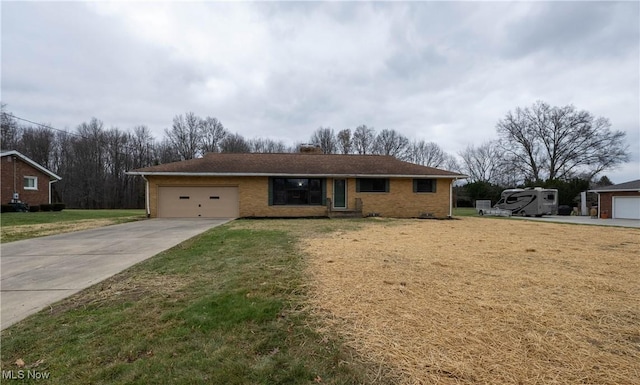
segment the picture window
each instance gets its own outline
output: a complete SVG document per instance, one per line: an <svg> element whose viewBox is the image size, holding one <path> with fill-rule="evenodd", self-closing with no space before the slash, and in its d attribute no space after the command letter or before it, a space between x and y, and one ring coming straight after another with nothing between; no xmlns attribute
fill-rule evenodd
<svg viewBox="0 0 640 385"><path fill-rule="evenodd" d="M318 178L272 178L272 205L323 205L323 180Z"/></svg>

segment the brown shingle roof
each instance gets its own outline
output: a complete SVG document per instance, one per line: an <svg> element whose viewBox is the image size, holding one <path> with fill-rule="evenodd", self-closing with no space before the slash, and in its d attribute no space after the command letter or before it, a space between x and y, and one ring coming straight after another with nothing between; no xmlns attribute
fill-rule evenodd
<svg viewBox="0 0 640 385"><path fill-rule="evenodd" d="M370 155L344 155L304 154L294 153L288 154L236 153L210 153L201 158L137 169L128 174L135 175L164 174L202 174L249 175L253 174L266 175L334 176L418 176L464 178L464 175L439 169L414 164L402 161L390 156Z"/></svg>
<svg viewBox="0 0 640 385"><path fill-rule="evenodd" d="M623 183L614 185L599 187L589 191L596 192L601 192L624 191L640 191L640 179Z"/></svg>

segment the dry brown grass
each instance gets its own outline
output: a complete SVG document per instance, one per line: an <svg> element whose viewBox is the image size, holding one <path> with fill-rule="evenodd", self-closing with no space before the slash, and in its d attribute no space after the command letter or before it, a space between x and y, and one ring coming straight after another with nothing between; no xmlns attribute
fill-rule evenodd
<svg viewBox="0 0 640 385"><path fill-rule="evenodd" d="M310 255L309 274L313 283L313 302L328 327L338 331L362 356L393 369L402 384L561 384L574 383L597 384L640 384L640 230L479 218L465 218L453 221L429 221L409 220L366 224L360 231L344 231L306 238L302 247Z"/></svg>
<svg viewBox="0 0 640 385"><path fill-rule="evenodd" d="M109 278L90 288L50 306L50 314L57 314L81 307L106 305L111 306L122 303L139 301L145 298L162 296L166 301L175 302L185 297L183 290L190 282L181 276L163 275L144 273L137 274L126 271Z"/></svg>
<svg viewBox="0 0 640 385"><path fill-rule="evenodd" d="M123 220L116 218L107 218L105 219L92 219L69 222L44 223L38 224L20 225L0 228L1 236L3 240L7 239L12 240L15 238L19 239L45 236L91 229L119 223Z"/></svg>

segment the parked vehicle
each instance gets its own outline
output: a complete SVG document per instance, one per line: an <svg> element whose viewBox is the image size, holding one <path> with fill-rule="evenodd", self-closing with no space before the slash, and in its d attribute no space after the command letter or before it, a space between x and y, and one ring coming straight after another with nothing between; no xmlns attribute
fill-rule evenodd
<svg viewBox="0 0 640 385"><path fill-rule="evenodd" d="M510 217L513 213L509 210L504 210L499 208L495 208L491 206L491 200L476 200L476 212L481 216L501 216Z"/></svg>
<svg viewBox="0 0 640 385"><path fill-rule="evenodd" d="M554 189L544 189L539 186L534 188L516 189L508 189L503 191L499 200L494 207L505 210L510 210L513 215L532 216L539 216L556 214L558 210L558 190Z"/></svg>
<svg viewBox="0 0 640 385"><path fill-rule="evenodd" d="M560 205L558 208L558 215L565 216L569 216L571 215L573 210L571 206L567 205Z"/></svg>

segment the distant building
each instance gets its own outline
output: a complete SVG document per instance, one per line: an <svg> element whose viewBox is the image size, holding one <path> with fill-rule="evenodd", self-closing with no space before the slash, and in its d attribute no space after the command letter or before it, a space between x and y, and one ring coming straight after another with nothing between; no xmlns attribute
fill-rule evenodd
<svg viewBox="0 0 640 385"><path fill-rule="evenodd" d="M19 152L14 150L0 152L1 163L0 198L0 203L4 205L17 202L22 202L32 206L51 203L51 184L62 179L62 178Z"/></svg>
<svg viewBox="0 0 640 385"><path fill-rule="evenodd" d="M598 194L598 217L604 219L608 218L621 219L636 219L640 220L640 179L632 181L614 185L597 188L589 191Z"/></svg>

